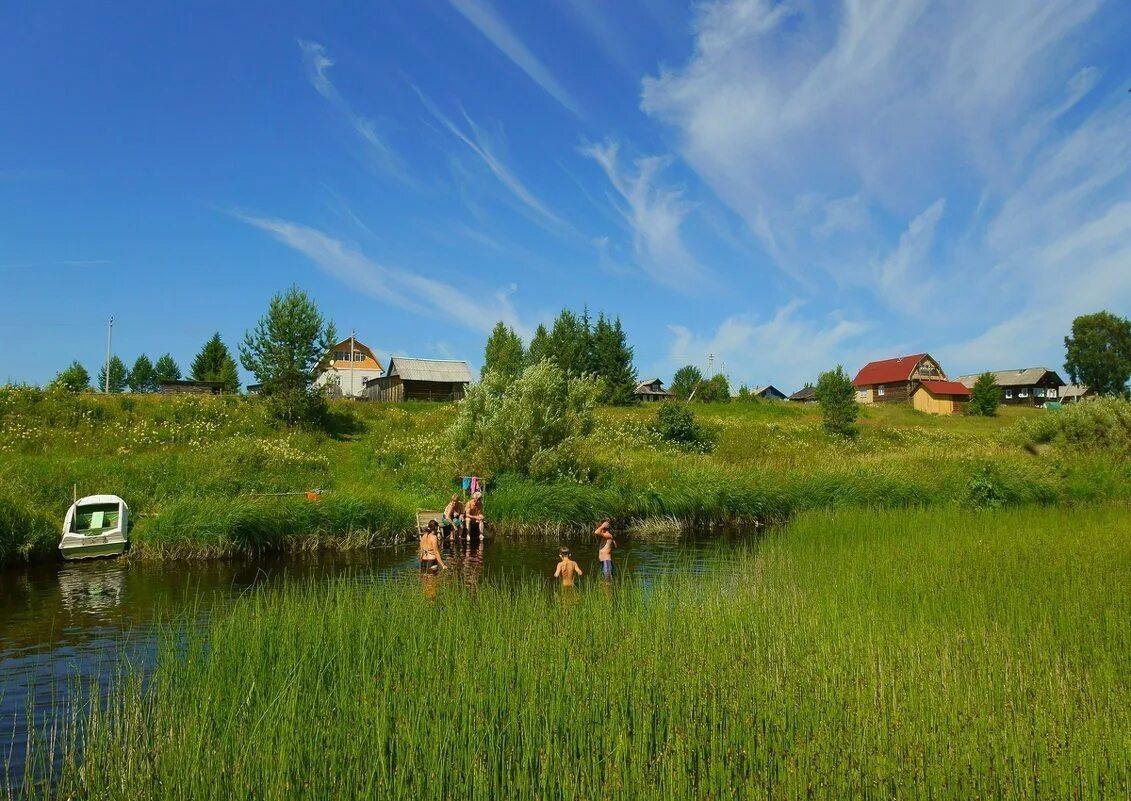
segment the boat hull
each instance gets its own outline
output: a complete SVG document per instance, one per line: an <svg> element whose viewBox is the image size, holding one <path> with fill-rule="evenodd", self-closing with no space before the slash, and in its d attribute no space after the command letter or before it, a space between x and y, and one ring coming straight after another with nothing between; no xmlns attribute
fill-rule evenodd
<svg viewBox="0 0 1131 801"><path fill-rule="evenodd" d="M109 538L102 536L85 537L80 541L62 543L59 548L61 554L65 560L73 560L115 556L121 555L126 549L128 543L122 538Z"/></svg>

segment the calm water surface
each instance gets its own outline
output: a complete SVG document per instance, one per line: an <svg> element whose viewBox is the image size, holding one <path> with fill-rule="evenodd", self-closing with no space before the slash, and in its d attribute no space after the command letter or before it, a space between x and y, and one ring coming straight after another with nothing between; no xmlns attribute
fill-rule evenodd
<svg viewBox="0 0 1131 801"><path fill-rule="evenodd" d="M126 655L142 666L151 660L156 620L185 616L202 621L254 587L289 582L337 582L418 581L417 545L413 544L362 551L270 556L251 560L143 564L120 559L48 564L24 569L0 571L0 788L7 766L13 778L22 774L29 711L42 719L65 697L73 680L97 675ZM469 584L536 578L550 584L559 545L569 544L588 581L600 581L596 539L582 537L567 539L492 539L477 548L445 548L446 580ZM632 576L648 579L679 571L701 572L706 565L753 546L754 534L742 531L706 531L660 538L618 535L613 583Z"/></svg>

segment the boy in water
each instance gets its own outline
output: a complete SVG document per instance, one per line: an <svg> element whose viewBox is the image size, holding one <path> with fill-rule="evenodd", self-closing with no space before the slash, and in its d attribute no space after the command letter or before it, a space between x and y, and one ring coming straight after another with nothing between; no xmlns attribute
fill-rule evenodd
<svg viewBox="0 0 1131 801"><path fill-rule="evenodd" d="M612 549L617 546L610 529L610 520L606 517L600 523L594 533L601 541L599 552L599 561L601 566L602 572L605 577L611 577L612 573Z"/></svg>
<svg viewBox="0 0 1131 801"><path fill-rule="evenodd" d="M572 587L574 583L574 576L581 577L583 572L577 563L571 559L570 549L562 546L559 550L560 559L553 577L561 579L562 587Z"/></svg>

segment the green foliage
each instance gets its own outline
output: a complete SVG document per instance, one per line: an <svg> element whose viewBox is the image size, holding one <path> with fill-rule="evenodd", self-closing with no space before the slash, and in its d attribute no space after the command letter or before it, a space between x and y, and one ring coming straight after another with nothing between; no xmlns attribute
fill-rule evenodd
<svg viewBox="0 0 1131 801"><path fill-rule="evenodd" d="M326 408L324 396L312 390L312 370L337 339L333 323L327 323L311 298L295 285L283 292L272 297L267 312L253 331L247 332L240 347L241 361L244 367L255 375L262 388L259 393L270 401L278 416L290 426L300 422L314 422L324 416Z"/></svg>
<svg viewBox="0 0 1131 801"><path fill-rule="evenodd" d="M1109 452L1131 458L1131 401L1109 397L1068 404L1057 410L1050 410L1038 416L1027 418L1018 423L1017 433L1022 441L1040 444L1055 444L1067 449L1083 451Z"/></svg>
<svg viewBox="0 0 1131 801"><path fill-rule="evenodd" d="M159 389L162 382L169 381L176 381L182 379L182 373L177 363L169 353L164 353L157 361L154 368L154 381ZM238 391L238 382L236 388Z"/></svg>
<svg viewBox="0 0 1131 801"><path fill-rule="evenodd" d="M627 343L627 339L619 318L610 322L602 312L598 317L591 339L593 353L592 360L595 374L604 382L604 390L603 401L609 405L629 405L637 402L634 393L637 381L637 373L633 363L633 350Z"/></svg>
<svg viewBox="0 0 1131 801"><path fill-rule="evenodd" d="M687 365L678 369L674 374L669 390L676 398L686 401L690 399L692 392L696 391L703 378L701 371L693 365Z"/></svg>
<svg viewBox="0 0 1131 801"><path fill-rule="evenodd" d="M1098 395L1128 396L1128 382L1131 377L1131 321L1106 312L1099 312L1094 314L1078 316L1073 322L1071 336L1065 337L1066 359L1065 368L1074 383L1084 384Z"/></svg>
<svg viewBox="0 0 1131 801"><path fill-rule="evenodd" d="M694 395L694 400L707 403L725 403L731 401L731 396L729 382L724 374L718 373L701 383Z"/></svg>
<svg viewBox="0 0 1131 801"><path fill-rule="evenodd" d="M221 339L218 331L204 345L193 361L191 368L192 379L198 381L218 381L223 382L223 391L229 393L238 393L240 383L236 364L228 348Z"/></svg>
<svg viewBox="0 0 1131 801"><path fill-rule="evenodd" d="M563 309L555 321L548 340L548 358L569 375L578 376L592 374L596 371L593 360L592 337L587 312L580 318L568 309Z"/></svg>
<svg viewBox="0 0 1131 801"><path fill-rule="evenodd" d="M4 491L0 496L0 565L43 560L54 555L61 529L61 519L53 520L41 510L33 507L26 499Z"/></svg>
<svg viewBox="0 0 1131 801"><path fill-rule="evenodd" d="M569 375L549 360L527 368L518 380L510 381L498 374L488 373L480 383L469 388L450 433L454 452L460 455L459 471L483 474L512 473L544 477L576 472L580 466L580 450L583 438L593 430L593 412L600 386L594 379Z"/></svg>
<svg viewBox="0 0 1131 801"><path fill-rule="evenodd" d="M531 366L537 364L546 359L551 358L550 336L546 328L543 324L539 324L536 329L525 355L525 366Z"/></svg>
<svg viewBox="0 0 1131 801"><path fill-rule="evenodd" d="M737 393L736 400L741 401L749 401L753 397L749 389L745 384L741 384Z"/></svg>
<svg viewBox="0 0 1131 801"><path fill-rule="evenodd" d="M67 368L59 373L52 381L49 386L53 388L72 393L84 392L90 390L90 377L88 372L82 364L76 360Z"/></svg>
<svg viewBox="0 0 1131 801"><path fill-rule="evenodd" d="M509 380L516 380L521 374L525 365L525 352L521 339L515 331L500 320L495 326L486 343L484 357L484 364L481 370L481 378L489 371L493 371Z"/></svg>
<svg viewBox="0 0 1131 801"><path fill-rule="evenodd" d="M819 375L816 390L816 396L821 409L824 427L828 432L845 436L853 436L856 432L856 421L859 409L855 399L855 393L851 380L839 364L835 370L823 372Z"/></svg>
<svg viewBox="0 0 1131 801"><path fill-rule="evenodd" d="M107 373L105 365L100 368L96 390L104 392L108 389L110 393L122 393L127 387L129 374L125 365L117 355L113 355L109 362L109 381L107 385Z"/></svg>
<svg viewBox="0 0 1131 801"><path fill-rule="evenodd" d="M715 439L711 432L698 423L692 411L684 401L666 401L658 404L654 427L661 439L678 447L692 452L707 453L714 449Z"/></svg>
<svg viewBox="0 0 1131 801"><path fill-rule="evenodd" d="M137 358L130 371L127 383L131 392L136 393L150 393L156 391L158 387L155 377L155 369L147 355L141 354Z"/></svg>
<svg viewBox="0 0 1131 801"><path fill-rule="evenodd" d="M991 417L996 415L1002 396L1001 388L997 385L994 375L987 371L978 377L971 391L971 397L967 407L967 414Z"/></svg>

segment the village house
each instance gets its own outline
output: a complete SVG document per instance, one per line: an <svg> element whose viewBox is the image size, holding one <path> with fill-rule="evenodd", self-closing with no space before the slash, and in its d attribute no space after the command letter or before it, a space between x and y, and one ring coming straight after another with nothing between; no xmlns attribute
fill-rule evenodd
<svg viewBox="0 0 1131 801"><path fill-rule="evenodd" d="M817 403L816 392L815 386L806 386L789 396L788 400L793 402L808 403Z"/></svg>
<svg viewBox="0 0 1131 801"><path fill-rule="evenodd" d="M385 375L365 380L365 396L370 400L378 402L429 401L455 401L462 400L472 379L469 364L463 361L426 359L392 356Z"/></svg>
<svg viewBox="0 0 1131 801"><path fill-rule="evenodd" d="M665 400L673 397L671 392L665 391L663 388L661 379L657 378L654 378L639 382L634 390L634 396L642 402L653 402Z"/></svg>
<svg viewBox="0 0 1131 801"><path fill-rule="evenodd" d="M317 389L322 388L332 397L365 398L365 381L384 375L384 369L371 349L352 336L337 343L330 348L313 370L315 376L312 386Z"/></svg>
<svg viewBox="0 0 1131 801"><path fill-rule="evenodd" d="M1093 393L1087 386L1079 384L1065 384L1059 391L1059 398L1062 403L1070 403L1077 402L1087 397L1091 397Z"/></svg>
<svg viewBox="0 0 1131 801"><path fill-rule="evenodd" d="M224 382L218 381L174 380L160 381L159 394L188 394L219 395L223 393Z"/></svg>
<svg viewBox="0 0 1131 801"><path fill-rule="evenodd" d="M922 353L871 362L861 369L853 381L858 402L866 404L877 403L909 403L918 410L935 414L951 414L960 409L960 404L969 399L970 391L965 385L955 381L949 381L938 363L929 354Z"/></svg>
<svg viewBox="0 0 1131 801"><path fill-rule="evenodd" d="M1060 396L1060 390L1066 384L1055 371L1042 367L1011 370L991 371L997 385L1001 390L1001 404L1006 405L1041 406L1047 401L1057 401ZM979 374L960 375L956 380L971 389L979 378Z"/></svg>
<svg viewBox="0 0 1131 801"><path fill-rule="evenodd" d="M750 396L768 400L787 400L787 396L782 392L772 385L764 385L755 387L750 390Z"/></svg>

